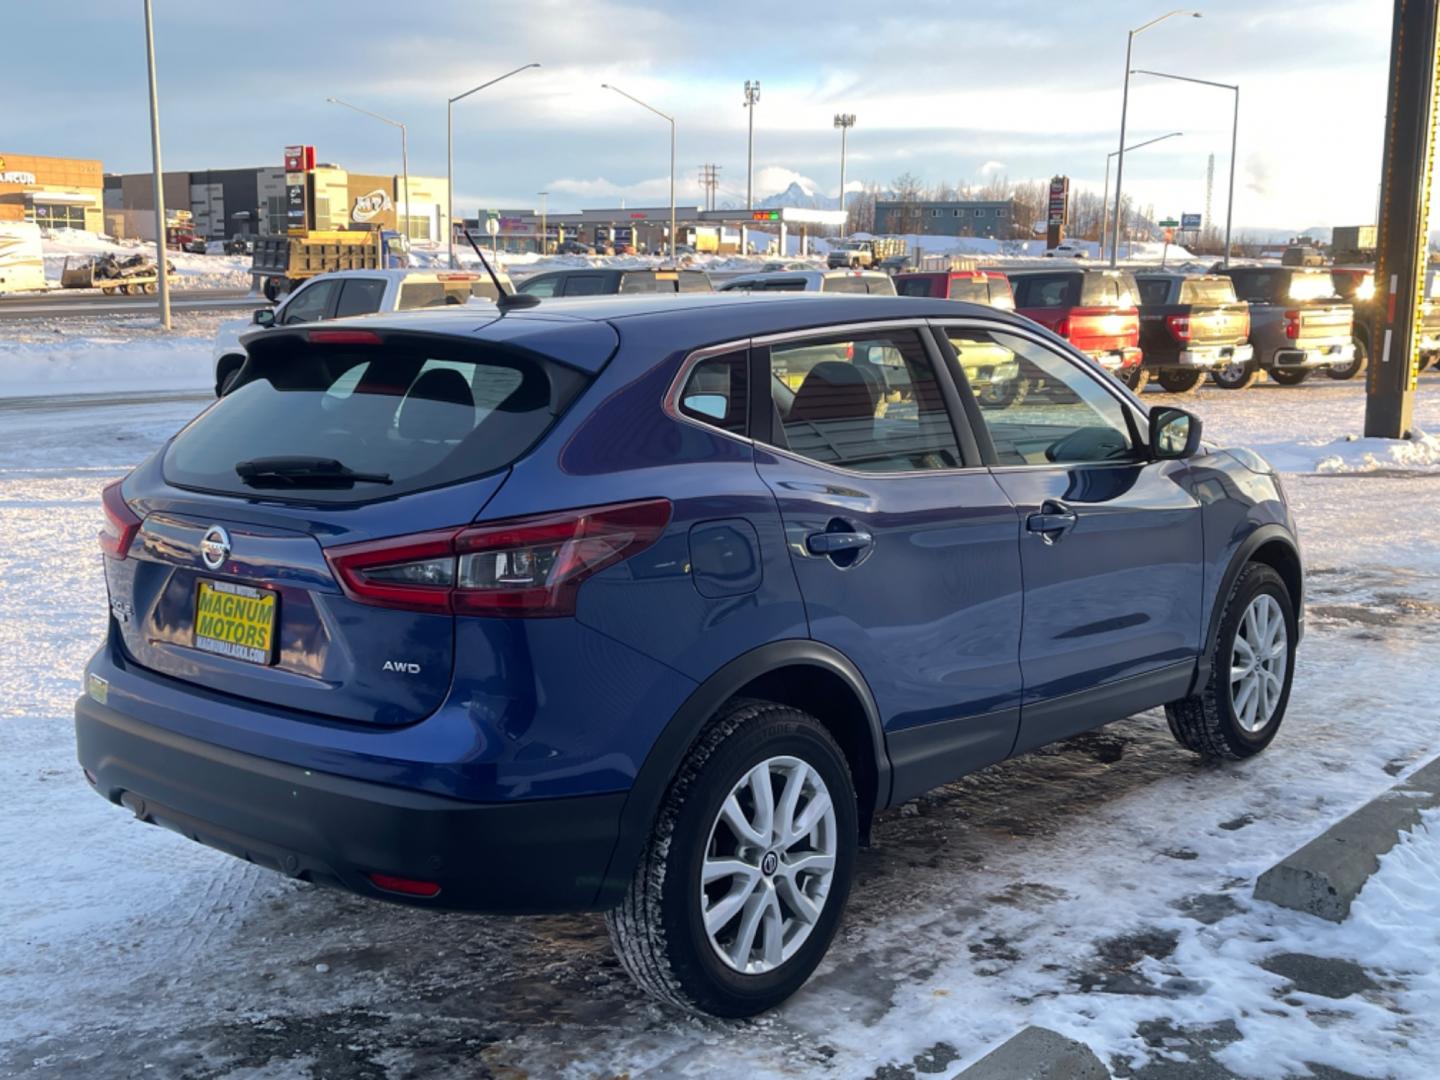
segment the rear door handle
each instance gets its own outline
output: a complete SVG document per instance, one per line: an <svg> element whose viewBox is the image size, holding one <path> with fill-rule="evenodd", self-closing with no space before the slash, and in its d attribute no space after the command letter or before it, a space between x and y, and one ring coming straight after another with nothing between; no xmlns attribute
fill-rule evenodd
<svg viewBox="0 0 1440 1080"><path fill-rule="evenodd" d="M1039 513L1030 514L1027 520L1027 528L1030 532L1039 534L1046 543L1054 543L1078 523L1078 515L1063 503L1056 500L1047 500L1041 505Z"/></svg>
<svg viewBox="0 0 1440 1080"><path fill-rule="evenodd" d="M841 552L863 549L874 543L872 534L859 530L850 532L822 532L809 534L806 539L807 548L812 555L828 555Z"/></svg>

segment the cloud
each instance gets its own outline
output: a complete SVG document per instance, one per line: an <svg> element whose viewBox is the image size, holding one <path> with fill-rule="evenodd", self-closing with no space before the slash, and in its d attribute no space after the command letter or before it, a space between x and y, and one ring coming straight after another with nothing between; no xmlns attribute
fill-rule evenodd
<svg viewBox="0 0 1440 1080"><path fill-rule="evenodd" d="M995 160L987 160L977 170L978 174L985 177L990 177L1003 174L1005 170L1005 163Z"/></svg>

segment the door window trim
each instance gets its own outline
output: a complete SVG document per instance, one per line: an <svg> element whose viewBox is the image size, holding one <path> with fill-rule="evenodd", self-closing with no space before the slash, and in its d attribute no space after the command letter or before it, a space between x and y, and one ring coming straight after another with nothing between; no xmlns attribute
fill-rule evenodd
<svg viewBox="0 0 1440 1080"><path fill-rule="evenodd" d="M982 459L993 472L1083 467L1132 467L1149 463L1150 458L1143 456L1149 413L1147 408L1129 399L1120 384L1098 369L1061 338L1053 341L1027 327L972 317L928 319L939 348L944 354L969 421L981 446ZM1047 349L1067 362L1080 373L1096 382L1120 404L1128 426L1131 440L1141 457L1131 461L1114 461L1020 464L999 463L983 414L959 362L958 356L945 331L949 326L1012 334Z"/></svg>

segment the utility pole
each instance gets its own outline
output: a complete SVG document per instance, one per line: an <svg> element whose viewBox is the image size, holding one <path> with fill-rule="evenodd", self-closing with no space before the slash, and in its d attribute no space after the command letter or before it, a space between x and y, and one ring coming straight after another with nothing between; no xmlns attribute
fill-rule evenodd
<svg viewBox="0 0 1440 1080"><path fill-rule="evenodd" d="M1411 435L1418 362L1418 334L1427 266L1430 187L1436 136L1437 97L1436 82L1440 75L1440 42L1437 38L1437 0L1395 0L1377 248L1376 296L1370 340L1375 353L1369 363L1364 434L1368 437L1407 438Z"/></svg>
<svg viewBox="0 0 1440 1080"><path fill-rule="evenodd" d="M548 223L547 219L548 207L548 190L537 193L541 199L541 220L540 239L538 251L541 255L548 254Z"/></svg>
<svg viewBox="0 0 1440 1080"><path fill-rule="evenodd" d="M172 328L169 292L162 162L155 59L154 54L152 1L145 0L144 8L147 54L156 231L157 275L160 323L166 331Z"/></svg>
<svg viewBox="0 0 1440 1080"><path fill-rule="evenodd" d="M611 90L630 100L641 107L667 121L670 127L670 202L669 257L673 263L675 256L676 232L675 172L676 126L674 116L663 112L637 98L612 84L602 84L601 88Z"/></svg>
<svg viewBox="0 0 1440 1080"><path fill-rule="evenodd" d="M1212 228L1212 211L1215 156L1212 152L1208 157L1207 163L1204 214L1201 235Z"/></svg>
<svg viewBox="0 0 1440 1080"><path fill-rule="evenodd" d="M745 101L744 106L748 111L747 171L746 204L747 211L753 210L753 145L754 123L754 107L760 98L760 81L746 80L744 85Z"/></svg>
<svg viewBox="0 0 1440 1080"><path fill-rule="evenodd" d="M721 167L714 163L700 165L699 183L705 194L705 209L710 210L716 209L716 193L718 186L718 174Z"/></svg>
<svg viewBox="0 0 1440 1080"><path fill-rule="evenodd" d="M842 136L841 144L839 204L842 212L845 208L845 177L846 155L846 137L850 128L854 126L856 119L855 114L843 114L837 113L834 117L833 126L841 130ZM838 234L843 237L847 232L848 217L846 222L841 224Z"/></svg>

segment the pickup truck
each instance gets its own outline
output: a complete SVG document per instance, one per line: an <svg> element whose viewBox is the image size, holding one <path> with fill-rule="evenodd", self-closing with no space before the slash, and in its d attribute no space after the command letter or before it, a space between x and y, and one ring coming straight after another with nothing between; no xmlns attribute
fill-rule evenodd
<svg viewBox="0 0 1440 1080"><path fill-rule="evenodd" d="M1364 371L1369 357L1374 352L1371 341L1373 323L1378 310L1377 293L1372 266L1357 267L1334 267L1331 271L1337 294L1351 303L1355 310L1354 339L1356 358L1350 366L1331 366L1327 371L1332 378L1351 379ZM1425 292L1421 307L1421 322L1418 332L1421 370L1440 359L1440 303L1436 302L1440 286L1440 268L1432 265L1427 270Z"/></svg>
<svg viewBox="0 0 1440 1080"><path fill-rule="evenodd" d="M266 298L275 301L283 294L296 290L304 281L323 273L344 270L404 269L409 263L407 242L398 232L387 230L368 232L356 230L329 230L293 235L279 234L256 237L253 251L251 273L261 285Z"/></svg>
<svg viewBox="0 0 1440 1080"><path fill-rule="evenodd" d="M1238 300L1232 283L1226 276L1191 274L1174 271L1142 271L1135 274L1140 298L1140 343L1144 356L1144 366L1167 392L1184 393L1194 390L1212 370L1233 363L1246 363L1253 359L1253 348L1248 342L1250 331L1249 305Z"/></svg>
<svg viewBox="0 0 1440 1080"><path fill-rule="evenodd" d="M332 272L312 279L288 295L277 307L257 309L249 320L229 320L219 326L212 353L216 395L221 397L248 356L239 336L257 327L283 326L375 313L451 307L469 303L472 298L491 302L498 298L495 286L487 274L465 271L375 269ZM508 276L502 271L496 272L507 291L512 291Z"/></svg>
<svg viewBox="0 0 1440 1080"><path fill-rule="evenodd" d="M842 240L828 252L826 264L830 268L841 268L864 269L878 268L881 262L887 259L908 253L905 239L895 237L891 238L848 239Z"/></svg>
<svg viewBox="0 0 1440 1080"><path fill-rule="evenodd" d="M912 271L893 275L896 293L902 296L927 297L971 302L1011 310L1015 307L1014 296L1006 274L995 271L963 270L943 270L939 271Z"/></svg>
<svg viewBox="0 0 1440 1080"><path fill-rule="evenodd" d="M1220 271L1232 280L1237 296L1250 304L1251 327L1250 342L1254 350L1254 359L1244 363L1235 361L1213 371L1214 382L1224 389L1243 389L1255 384L1263 370L1278 384L1290 386L1303 382L1313 370L1350 366L1356 358L1353 337L1354 314L1351 305L1338 299L1330 272L1320 268L1281 266L1243 266Z"/></svg>
<svg viewBox="0 0 1440 1080"><path fill-rule="evenodd" d="M1015 310L1071 342L1098 365L1138 393L1144 386L1150 374L1142 365L1143 355L1139 343L1138 289L1133 273L1123 270L1076 268L1007 271L1015 300Z"/></svg>

